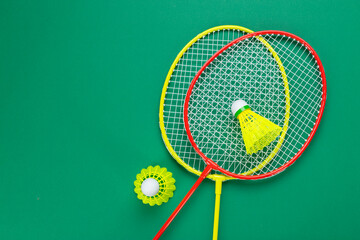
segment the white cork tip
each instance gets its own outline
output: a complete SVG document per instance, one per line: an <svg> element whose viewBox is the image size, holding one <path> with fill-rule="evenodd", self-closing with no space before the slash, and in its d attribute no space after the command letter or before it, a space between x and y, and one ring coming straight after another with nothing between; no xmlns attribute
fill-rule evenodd
<svg viewBox="0 0 360 240"><path fill-rule="evenodd" d="M231 107L232 114L235 116L235 115L239 109L243 108L244 107L249 105L244 101L242 100L238 100L234 102Z"/></svg>
<svg viewBox="0 0 360 240"><path fill-rule="evenodd" d="M159 191L159 184L157 180L153 178L148 178L144 180L141 185L141 190L145 196L152 197L156 195Z"/></svg>

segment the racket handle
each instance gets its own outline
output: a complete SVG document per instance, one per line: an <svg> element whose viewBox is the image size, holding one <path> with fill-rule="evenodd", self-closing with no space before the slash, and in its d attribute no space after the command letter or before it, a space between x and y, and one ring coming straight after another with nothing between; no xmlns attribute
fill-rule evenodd
<svg viewBox="0 0 360 240"><path fill-rule="evenodd" d="M215 197L216 195L215 202L214 220L213 235L213 240L217 240L218 238L218 231L219 221L220 203L220 199L222 187L222 184L223 180L221 179L217 179L215 183L216 183L215 192Z"/></svg>
<svg viewBox="0 0 360 240"><path fill-rule="evenodd" d="M183 199L177 207L170 216L162 227L153 239L154 240L158 240L179 212L191 196L200 184L204 179L209 174L212 169L212 167L208 165L204 170L197 181L195 183L190 190Z"/></svg>

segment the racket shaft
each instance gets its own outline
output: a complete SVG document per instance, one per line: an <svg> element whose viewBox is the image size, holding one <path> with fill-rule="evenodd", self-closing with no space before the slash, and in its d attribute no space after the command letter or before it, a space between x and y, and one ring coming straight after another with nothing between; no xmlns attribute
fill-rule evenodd
<svg viewBox="0 0 360 240"><path fill-rule="evenodd" d="M195 183L190 190L183 199L167 220L165 223L153 239L154 240L156 240L160 238L163 233L167 228L179 212L191 196L195 191L200 184L204 179L209 174L212 169L212 167L211 166L207 166L202 173L199 178Z"/></svg>
<svg viewBox="0 0 360 240"><path fill-rule="evenodd" d="M223 180L216 180L215 195L216 196L215 201L214 221L213 234L213 240L217 240L218 238L219 217L220 207L220 199L222 187L222 184Z"/></svg>

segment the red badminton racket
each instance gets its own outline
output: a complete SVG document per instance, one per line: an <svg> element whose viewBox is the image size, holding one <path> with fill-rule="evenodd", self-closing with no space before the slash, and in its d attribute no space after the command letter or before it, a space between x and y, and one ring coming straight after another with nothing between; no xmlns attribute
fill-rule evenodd
<svg viewBox="0 0 360 240"><path fill-rule="evenodd" d="M273 176L281 172L295 162L307 147L316 132L322 116L326 99L326 82L324 70L320 60L313 48L302 39L292 34L280 31L262 31L242 36L229 43L210 58L199 71L191 83L186 96L184 107L184 123L189 140L196 151L206 163L206 167L196 182L153 239L159 238L203 180L212 170L217 171L232 177L247 180L261 179ZM279 137L268 146L256 153L250 155L246 153L238 120L231 114L231 104L238 99L246 100L254 111L282 127L282 132Z"/></svg>

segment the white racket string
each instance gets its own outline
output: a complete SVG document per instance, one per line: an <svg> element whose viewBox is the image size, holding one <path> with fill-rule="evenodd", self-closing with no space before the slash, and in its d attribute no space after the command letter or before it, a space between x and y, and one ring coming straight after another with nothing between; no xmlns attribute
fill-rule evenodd
<svg viewBox="0 0 360 240"><path fill-rule="evenodd" d="M280 147L276 156L259 170L251 173L251 175L261 175L272 171L282 166L292 159L305 144L315 124L320 109L323 93L323 87L319 65L311 52L302 44L292 38L278 34L272 34L259 37L252 37L239 42L230 47L212 61L202 73L192 89L188 109L188 118L191 134L200 151L224 169L235 174L242 174L260 165L275 149ZM247 155L238 120L231 113L231 104L238 99L243 99L249 104L253 111L263 116L281 127L284 126L287 113L286 100L283 75L280 69L280 65L284 67L288 82L290 94L290 115L287 132L283 135L282 144L278 144L280 136L267 147L255 154ZM274 52L279 57L281 64L274 56ZM268 50L270 45L273 51Z"/></svg>
<svg viewBox="0 0 360 240"><path fill-rule="evenodd" d="M183 118L183 107L186 94L192 80L200 69L210 57L227 44L233 40L248 33L239 30L231 29L223 29L223 30L212 32L206 35L193 44L183 55L177 64L172 74L168 84L164 104L163 114L164 128L169 142L176 153L185 163L194 169L202 172L206 165L193 148L189 141L184 127Z"/></svg>

